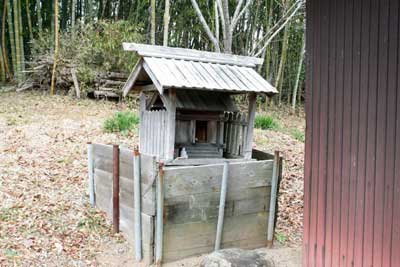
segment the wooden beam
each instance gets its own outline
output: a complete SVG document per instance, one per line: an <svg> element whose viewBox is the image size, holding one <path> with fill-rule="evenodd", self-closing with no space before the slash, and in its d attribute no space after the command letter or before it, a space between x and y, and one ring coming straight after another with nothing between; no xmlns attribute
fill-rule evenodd
<svg viewBox="0 0 400 267"><path fill-rule="evenodd" d="M168 96L165 96L165 100L168 102L167 109L168 114L167 117L167 132L166 145L165 143L166 149L165 148L166 153L165 158L167 161L175 159L174 158L175 142L175 138L176 116L176 90L174 89L169 89L168 92Z"/></svg>
<svg viewBox="0 0 400 267"><path fill-rule="evenodd" d="M138 77L141 70L142 70L143 64L143 59L140 59L135 66L132 71L127 81L123 87L122 92L123 90L123 97L126 97L133 86L135 82Z"/></svg>
<svg viewBox="0 0 400 267"><path fill-rule="evenodd" d="M125 51L132 51L137 52L139 56L146 57L158 57L175 59L188 60L203 62L226 64L239 65L237 66L255 67L263 63L263 59L261 58L243 56L211 52L201 51L192 49L176 48L142 44L130 43L123 43L123 47Z"/></svg>
<svg viewBox="0 0 400 267"><path fill-rule="evenodd" d="M156 87L160 94L163 94L163 89L164 89L151 69L146 62L143 62L143 66L146 72L152 81L155 87Z"/></svg>
<svg viewBox="0 0 400 267"><path fill-rule="evenodd" d="M256 96L258 96L254 93L250 93L249 96L248 118L248 124L246 137L246 141L244 151L244 157L247 159L251 159L252 155L252 145L253 139L254 123L256 108Z"/></svg>

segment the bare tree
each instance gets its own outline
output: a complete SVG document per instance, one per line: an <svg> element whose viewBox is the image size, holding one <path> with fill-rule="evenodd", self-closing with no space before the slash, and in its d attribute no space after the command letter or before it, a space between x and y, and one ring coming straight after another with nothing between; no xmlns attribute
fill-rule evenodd
<svg viewBox="0 0 400 267"><path fill-rule="evenodd" d="M220 17L223 37L223 51L226 53L232 53L232 47L233 33L236 27L239 20L254 0L248 0L244 6L244 0L238 0L235 9L234 13L232 17L230 16L228 0L216 0L215 8L216 18ZM214 47L215 51L219 52L221 51L219 37L219 23L216 28L215 33L212 32L205 19L200 9L196 0L191 0L192 5L199 19L201 24L207 35Z"/></svg>

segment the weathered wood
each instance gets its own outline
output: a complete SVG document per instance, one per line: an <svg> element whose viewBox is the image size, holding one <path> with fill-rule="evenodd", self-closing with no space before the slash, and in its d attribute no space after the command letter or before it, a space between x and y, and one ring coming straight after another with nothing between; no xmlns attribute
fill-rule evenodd
<svg viewBox="0 0 400 267"><path fill-rule="evenodd" d="M80 91L78 79L76 73L76 69L74 68L71 69L71 74L73 82L75 88L76 96L79 100L80 97Z"/></svg>
<svg viewBox="0 0 400 267"><path fill-rule="evenodd" d="M168 224L179 224L193 222L211 221L217 219L218 215L219 196L219 192L211 193L195 195L188 195L187 198L175 198L165 199L164 213ZM267 211L269 207L270 195L270 187L257 188L258 191L250 192L251 195L247 196L243 192L236 191L236 195L239 195L241 199L228 199L228 195L226 201L224 215L225 218L235 216L260 212Z"/></svg>
<svg viewBox="0 0 400 267"><path fill-rule="evenodd" d="M245 158L250 159L252 156L252 147L253 137L254 123L256 108L256 94L254 93L250 93L249 96L249 101L248 118L247 120L248 124L246 136L246 141L244 149L244 154Z"/></svg>
<svg viewBox="0 0 400 267"><path fill-rule="evenodd" d="M123 96L126 97L133 86L140 73L140 72L142 69L143 60L141 58L137 63L133 69L133 70L129 76L128 79L123 87L122 92L123 90Z"/></svg>
<svg viewBox="0 0 400 267"><path fill-rule="evenodd" d="M197 255L201 253L211 252L214 248L214 241L216 230L216 220L181 224L166 224L164 228L164 244L166 244L163 255L164 261L170 261L175 259ZM259 247L264 246L266 238L267 218L268 212L261 212L261 213L230 217L226 218L222 235L222 249L234 243L234 246L240 247L240 243L255 244Z"/></svg>
<svg viewBox="0 0 400 267"><path fill-rule="evenodd" d="M177 59L189 60L193 60L203 62L217 63L224 64L231 64L250 67L254 67L263 63L263 58L258 58L219 53L202 51L190 49L178 48L166 47L150 45L139 44L133 43L123 43L123 47L125 51L133 51L137 52L140 56L153 57L159 57Z"/></svg>
<svg viewBox="0 0 400 267"><path fill-rule="evenodd" d="M141 213L142 231L142 245L143 259L144 263L146 263L150 265L153 261L153 257L154 253L153 249L154 239L154 217ZM135 234L132 230L134 227L134 214L135 210L134 209L121 204L120 209L121 218L120 223L121 231L129 243L135 248Z"/></svg>
<svg viewBox="0 0 400 267"><path fill-rule="evenodd" d="M190 167L173 167L165 169L165 197L167 198L180 195L205 193L215 191L219 191L221 182L223 165L219 164L217 165L209 165ZM270 185L272 174L272 167L273 161L258 161L253 162L230 163L231 173L229 178L228 187L231 188L248 188L266 186Z"/></svg>
<svg viewBox="0 0 400 267"><path fill-rule="evenodd" d="M250 159L251 160L245 159L222 159L224 158L217 159L219 158L213 159L186 159L178 158L174 160L165 164L167 166L197 166L204 165L217 164L221 164L225 161L232 162L245 162L254 161L256 160Z"/></svg>
<svg viewBox="0 0 400 267"><path fill-rule="evenodd" d="M172 160L174 159L175 145L176 115L176 90L174 89L169 89L168 94L168 100L169 102L168 107L169 107L167 115L167 126L166 141L165 146L166 144L165 158L167 161Z"/></svg>

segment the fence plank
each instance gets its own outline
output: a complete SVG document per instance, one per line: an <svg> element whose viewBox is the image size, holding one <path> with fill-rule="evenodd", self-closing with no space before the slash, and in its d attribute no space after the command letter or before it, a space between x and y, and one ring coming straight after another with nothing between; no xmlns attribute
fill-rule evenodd
<svg viewBox="0 0 400 267"><path fill-rule="evenodd" d="M168 198L174 196L212 192L219 191L221 182L223 165L219 164L220 165L210 165L191 167L187 167L167 168L165 171L165 197ZM231 163L230 166L231 171L228 184L228 188L247 188L267 186L270 185L272 174L272 167L273 161L251 161L253 162ZM242 178L246 176L246 180Z"/></svg>

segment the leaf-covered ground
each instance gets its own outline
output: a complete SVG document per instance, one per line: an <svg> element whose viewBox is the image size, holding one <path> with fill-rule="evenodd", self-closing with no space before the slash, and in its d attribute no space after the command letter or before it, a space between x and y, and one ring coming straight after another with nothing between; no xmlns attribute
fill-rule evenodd
<svg viewBox="0 0 400 267"><path fill-rule="evenodd" d="M119 247L116 253L123 253L127 246L117 246L126 242L119 236L113 236L103 214L89 207L87 194L86 149L86 142L114 143L132 147L137 143L137 134L105 134L102 129L102 122L117 110L126 109L126 105L107 102L84 100L77 101L68 97L59 96L51 97L37 93L1 93L0 114L0 266L100 266L101 256L112 247ZM302 193L303 143L296 140L288 129L304 129L303 118L296 116L289 116L287 112L276 111L271 113L279 122L282 130L274 131L266 131L256 130L255 141L257 147L271 152L275 149L281 150L286 161L279 199L278 233L276 238L290 245L298 245L301 239L302 201Z"/></svg>

